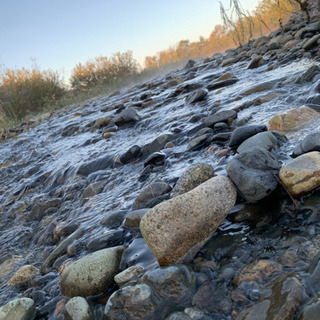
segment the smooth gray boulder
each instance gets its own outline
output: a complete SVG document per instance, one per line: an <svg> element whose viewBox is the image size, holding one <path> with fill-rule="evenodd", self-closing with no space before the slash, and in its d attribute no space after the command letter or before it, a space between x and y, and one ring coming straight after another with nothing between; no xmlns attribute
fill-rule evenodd
<svg viewBox="0 0 320 320"><path fill-rule="evenodd" d="M60 290L63 295L70 297L80 296L84 297L97 295L106 292L113 282L114 277L119 271L120 262L123 250L122 246L111 248L109 248L97 251L78 260L69 265L61 274Z"/></svg>
<svg viewBox="0 0 320 320"><path fill-rule="evenodd" d="M293 157L297 157L305 153L313 151L320 151L320 132L314 132L316 133L312 133L307 136L301 141L299 143L295 149L294 150L292 155Z"/></svg>
<svg viewBox="0 0 320 320"><path fill-rule="evenodd" d="M117 115L116 115L112 121L115 124L119 126L129 123L134 123L140 120L140 115L137 111L137 110L131 107L127 108Z"/></svg>
<svg viewBox="0 0 320 320"><path fill-rule="evenodd" d="M247 126L242 126L234 130L231 135L229 145L230 148L235 148L237 147L243 142L254 135L267 130L267 127L264 125L245 125Z"/></svg>
<svg viewBox="0 0 320 320"><path fill-rule="evenodd" d="M261 147L271 152L276 150L288 140L286 136L283 133L275 131L267 131L259 133L258 133L244 141L237 149L238 154L248 151L250 148L255 147Z"/></svg>
<svg viewBox="0 0 320 320"><path fill-rule="evenodd" d="M235 184L241 196L248 202L255 203L269 195L277 186L278 182L274 174L278 172L280 168L280 162L268 151L261 147L254 147L239 154L229 161L226 167L226 170L230 178Z"/></svg>
<svg viewBox="0 0 320 320"><path fill-rule="evenodd" d="M237 194L236 189L230 179L224 176L217 176L208 180L192 190L160 204L148 211L141 221L140 228L142 235L161 266L166 266L174 264L183 259L189 251L213 234L223 221L228 214L235 203Z"/></svg>
<svg viewBox="0 0 320 320"><path fill-rule="evenodd" d="M186 103L191 104L195 103L196 102L204 100L208 94L208 91L204 89L199 89L189 94L186 99Z"/></svg>
<svg viewBox="0 0 320 320"><path fill-rule="evenodd" d="M19 299L15 299L9 302L0 308L0 320L32 320L34 317L36 310L35 304L33 300L29 298L21 298Z"/></svg>

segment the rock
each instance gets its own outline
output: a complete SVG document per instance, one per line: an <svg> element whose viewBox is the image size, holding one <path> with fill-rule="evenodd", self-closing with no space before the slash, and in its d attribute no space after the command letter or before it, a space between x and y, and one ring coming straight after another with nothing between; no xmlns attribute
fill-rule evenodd
<svg viewBox="0 0 320 320"><path fill-rule="evenodd" d="M94 128L98 129L106 126L109 124L112 118L110 117L102 117L104 118L99 118L96 120L94 124Z"/></svg>
<svg viewBox="0 0 320 320"><path fill-rule="evenodd" d="M146 145L142 147L142 151L144 156L147 156L155 152L162 150L166 144L174 139L174 135L170 134L162 134L151 142Z"/></svg>
<svg viewBox="0 0 320 320"><path fill-rule="evenodd" d="M260 147L265 149L271 152L271 151L275 151L277 149L284 143L288 140L286 136L280 132L274 131L265 131L267 132L262 132L258 133L244 141L237 149L237 151L239 154L249 150L253 147Z"/></svg>
<svg viewBox="0 0 320 320"><path fill-rule="evenodd" d="M207 133L200 136L198 136L190 141L189 140L188 146L188 150L190 151L194 151L199 150L209 145L211 141L212 135L211 133Z"/></svg>
<svg viewBox="0 0 320 320"><path fill-rule="evenodd" d="M114 132L106 132L103 134L103 138L105 139L108 139L116 135Z"/></svg>
<svg viewBox="0 0 320 320"><path fill-rule="evenodd" d="M318 297L314 299L304 307L300 315L299 320L318 320L320 312L320 302L318 298Z"/></svg>
<svg viewBox="0 0 320 320"><path fill-rule="evenodd" d="M235 129L232 133L229 144L230 149L231 148L235 148L237 147L243 142L247 139L256 134L267 130L266 126L264 125L246 125L248 126L243 126Z"/></svg>
<svg viewBox="0 0 320 320"><path fill-rule="evenodd" d="M31 265L26 265L22 267L9 279L8 284L11 285L25 285L32 281L32 280L40 274L40 271L35 267Z"/></svg>
<svg viewBox="0 0 320 320"><path fill-rule="evenodd" d="M320 105L320 94L316 94L318 95L313 95L307 98L306 102L305 102L308 107L310 105L308 104L315 105L313 104L317 105ZM311 105L310 107L312 108Z"/></svg>
<svg viewBox="0 0 320 320"><path fill-rule="evenodd" d="M264 61L262 57L263 56L257 56L255 57L250 61L248 66L247 69L254 69L259 67Z"/></svg>
<svg viewBox="0 0 320 320"><path fill-rule="evenodd" d="M186 99L186 103L191 104L204 100L208 94L208 91L204 89L199 89L189 94Z"/></svg>
<svg viewBox="0 0 320 320"><path fill-rule="evenodd" d="M217 123L221 122L225 122L228 123L228 119L235 119L237 116L237 112L233 110L224 110L226 111L221 111L209 116L206 118L205 119L205 123L207 127L212 127Z"/></svg>
<svg viewBox="0 0 320 320"><path fill-rule="evenodd" d="M297 146L294 150L292 155L293 157L297 157L305 153L307 153L313 151L320 151L320 132L314 132L305 137L302 141L299 142Z"/></svg>
<svg viewBox="0 0 320 320"><path fill-rule="evenodd" d="M139 319L150 320L157 319L155 314L157 307L157 301L150 286L143 284L137 284L135 285L122 287L111 295L105 307L104 313L107 320L112 320L116 319L121 320L134 320Z"/></svg>
<svg viewBox="0 0 320 320"><path fill-rule="evenodd" d="M114 160L112 156L108 155L104 155L104 156L98 158L86 163L82 164L79 168L77 172L77 174L87 176L94 172L101 170L108 169L106 168L111 168L113 165Z"/></svg>
<svg viewBox="0 0 320 320"><path fill-rule="evenodd" d="M101 250L88 255L74 262L65 269L64 270L61 275L60 290L63 295L70 297L80 296L84 297L96 295L106 292L113 282L113 278L119 271L119 266L122 253L124 247L115 247Z"/></svg>
<svg viewBox="0 0 320 320"><path fill-rule="evenodd" d="M118 158L120 163L123 164L127 164L136 160L141 156L142 150L140 146L136 145L134 145L128 150L124 153Z"/></svg>
<svg viewBox="0 0 320 320"><path fill-rule="evenodd" d="M115 275L114 279L116 283L120 286L121 286L135 278L139 275L144 272L144 268L140 266L131 266L120 273L116 275Z"/></svg>
<svg viewBox="0 0 320 320"><path fill-rule="evenodd" d="M259 84L252 87L241 92L240 95L244 95L245 96L264 91L271 89L276 83L276 81L274 80L272 81L270 81Z"/></svg>
<svg viewBox="0 0 320 320"><path fill-rule="evenodd" d="M118 246L118 245L122 244L125 233L124 230L119 229L117 230L110 230L105 233L101 235L97 235L91 239L87 240L86 247L89 252L96 251L102 249Z"/></svg>
<svg viewBox="0 0 320 320"><path fill-rule="evenodd" d="M252 264L247 266L243 268L238 276L233 281L235 285L239 286L242 282L246 281L247 282L255 282L260 283L265 282L271 278L273 276L281 273L282 271L282 266L278 263L274 261L268 260L260 260Z"/></svg>
<svg viewBox="0 0 320 320"><path fill-rule="evenodd" d="M288 190L293 196L300 196L309 192L320 186L320 152L314 151L302 155L293 160L286 164L280 169L279 176L281 180Z"/></svg>
<svg viewBox="0 0 320 320"><path fill-rule="evenodd" d="M126 218L125 223L124 221L124 226L128 228L138 228L140 224L140 222L142 218L149 210L150 209L142 209L138 210L135 210L130 213Z"/></svg>
<svg viewBox="0 0 320 320"><path fill-rule="evenodd" d="M94 318L93 313L87 301L82 297L74 297L67 302L65 306L65 320L93 320Z"/></svg>
<svg viewBox="0 0 320 320"><path fill-rule="evenodd" d="M140 114L134 108L130 107L128 108L127 108L114 117L114 119L112 120L114 124L121 126L121 125L129 123L134 123L140 120Z"/></svg>
<svg viewBox="0 0 320 320"><path fill-rule="evenodd" d="M16 264L17 265L22 260L22 256L13 256L9 259L7 259L2 263L0 265L0 280L4 279L6 276L14 270Z"/></svg>
<svg viewBox="0 0 320 320"><path fill-rule="evenodd" d="M320 35L318 34L316 35L315 35L310 39L302 46L304 48L302 49L308 50L312 48L313 46L317 45L318 40L320 39Z"/></svg>
<svg viewBox="0 0 320 320"><path fill-rule="evenodd" d="M154 294L161 302L166 309L168 309L168 305L172 308L173 304L176 308L186 306L190 304L192 297L195 292L196 288L196 279L194 273L189 270L186 266L182 265L177 265L164 268L158 268L154 270L147 272L142 278L142 282L148 285L152 288Z"/></svg>
<svg viewBox="0 0 320 320"><path fill-rule="evenodd" d="M174 188L173 187L172 197L174 197L180 195L189 191L193 189L202 183L206 181L214 176L214 170L212 166L206 163L201 163L193 165L192 165L186 169L180 177L177 182Z"/></svg>
<svg viewBox="0 0 320 320"><path fill-rule="evenodd" d="M18 299L15 299L9 302L5 305L0 308L0 320L31 320L34 318L36 310L35 304L33 300L29 298L22 298Z"/></svg>
<svg viewBox="0 0 320 320"><path fill-rule="evenodd" d="M228 86L232 85L239 81L240 80L236 77L234 77L227 79L223 80L219 80L219 79L212 82L206 87L209 91L219 89Z"/></svg>
<svg viewBox="0 0 320 320"><path fill-rule="evenodd" d="M284 275L274 279L268 287L270 294L261 301L259 301L245 309L237 315L236 320L247 320L256 319L259 314L259 319L272 320L277 319L286 320L290 320L294 318L296 313L299 309L301 303L306 297L306 293L301 280L293 276Z"/></svg>
<svg viewBox="0 0 320 320"><path fill-rule="evenodd" d="M276 115L269 120L267 125L269 130L274 130L283 132L295 130L300 127L307 122L319 118L320 113L311 108L306 106L301 107L296 109L292 109L285 113Z"/></svg>
<svg viewBox="0 0 320 320"><path fill-rule="evenodd" d="M193 298L192 304L196 307L202 310L205 310L209 312L215 312L219 314L228 314L231 312L232 304L229 295L227 287L225 283L218 285L211 281L207 281L201 286L196 293Z"/></svg>
<svg viewBox="0 0 320 320"><path fill-rule="evenodd" d="M193 60L189 60L186 65L185 68L185 69L189 69L193 67L194 66L196 62Z"/></svg>
<svg viewBox="0 0 320 320"><path fill-rule="evenodd" d="M241 196L248 202L255 203L269 195L277 186L277 180L274 175L274 174L278 172L280 165L279 161L269 152L265 149L260 147L254 147L238 155L229 161L226 167L226 170L230 178L236 185Z"/></svg>
<svg viewBox="0 0 320 320"><path fill-rule="evenodd" d="M148 245L157 258L161 266L166 266L176 263L186 255L189 250L206 239L213 234L225 218L234 204L236 199L236 190L231 182L227 177L221 176L217 176L212 178L190 191L160 204L149 211L142 219L140 225L140 230Z"/></svg>
<svg viewBox="0 0 320 320"><path fill-rule="evenodd" d="M252 46L253 48L257 48L262 46L266 44L269 40L270 39L266 36L261 36L263 37L260 37L253 42Z"/></svg>
<svg viewBox="0 0 320 320"><path fill-rule="evenodd" d="M146 208L146 204L151 200L157 197L165 194L170 192L172 188L171 187L170 185L166 183L159 180L158 180L154 182L153 182L149 185L142 189L142 190L134 202L132 208L134 210Z"/></svg>
<svg viewBox="0 0 320 320"><path fill-rule="evenodd" d="M166 157L166 154L162 152L154 152L146 159L144 163L144 167L148 166L149 164L151 167L156 166L160 166L164 165Z"/></svg>

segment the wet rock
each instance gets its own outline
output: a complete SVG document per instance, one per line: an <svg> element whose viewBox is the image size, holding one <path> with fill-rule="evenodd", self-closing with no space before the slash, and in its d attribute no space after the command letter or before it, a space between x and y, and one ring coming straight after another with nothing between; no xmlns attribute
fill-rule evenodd
<svg viewBox="0 0 320 320"><path fill-rule="evenodd" d="M276 81L268 81L270 82L265 82L254 86L240 93L240 95L245 95L243 96L251 95L251 94L260 92L272 89L273 87L276 83Z"/></svg>
<svg viewBox="0 0 320 320"><path fill-rule="evenodd" d="M318 34L316 35L315 35L310 39L302 46L304 48L302 49L308 50L312 48L313 46L317 45L318 40L320 39L320 35Z"/></svg>
<svg viewBox="0 0 320 320"><path fill-rule="evenodd" d="M318 298L314 299L304 307L303 308L302 312L300 314L299 320L317 320L319 319L320 309L320 302Z"/></svg>
<svg viewBox="0 0 320 320"><path fill-rule="evenodd" d="M274 151L280 147L283 143L287 142L287 138L283 133L275 131L265 131L267 132L262 132L258 133L244 141L237 149L237 152L240 154L249 150L253 147L260 147L265 149L269 151Z"/></svg>
<svg viewBox="0 0 320 320"><path fill-rule="evenodd" d="M19 285L23 286L29 283L36 277L40 274L40 271L35 267L31 265L26 265L22 267L9 279L8 284L11 285Z"/></svg>
<svg viewBox="0 0 320 320"><path fill-rule="evenodd" d="M5 305L0 308L0 319L3 320L31 320L35 317L36 308L33 300L29 298L22 298L18 299L15 299L9 302Z"/></svg>
<svg viewBox="0 0 320 320"><path fill-rule="evenodd" d="M293 319L300 306L301 302L307 297L301 280L295 277L284 275L273 280L268 287L270 291L269 295L264 299L250 306L239 313L235 320L246 320L255 319L258 314L261 319L270 320L278 319L285 320L289 320Z"/></svg>
<svg viewBox="0 0 320 320"><path fill-rule="evenodd" d="M125 232L122 230L111 230L106 233L99 236L97 236L92 239L88 240L86 246L88 251L95 251L106 248L114 247L119 245L122 244Z"/></svg>
<svg viewBox="0 0 320 320"><path fill-rule="evenodd" d="M308 136L298 143L297 147L294 149L292 157L297 157L305 153L307 153L313 151L320 151L320 132L315 132L308 135Z"/></svg>
<svg viewBox="0 0 320 320"><path fill-rule="evenodd" d="M320 152L314 151L302 155L293 160L286 164L280 169L279 176L281 180L288 190L293 196L300 196L309 192L320 186Z"/></svg>
<svg viewBox="0 0 320 320"><path fill-rule="evenodd" d="M186 103L191 104L204 100L208 94L208 91L204 89L198 89L200 90L196 90L196 91L189 94L186 99Z"/></svg>
<svg viewBox="0 0 320 320"><path fill-rule="evenodd" d="M232 133L229 144L230 149L231 148L235 148L237 147L243 142L247 139L256 134L267 130L266 126L264 125L246 125L248 126L243 126L235 129Z"/></svg>
<svg viewBox="0 0 320 320"><path fill-rule="evenodd" d="M199 288L197 292L194 296L192 301L194 306L202 310L205 310L209 312L214 312L228 314L230 313L232 306L231 300L228 293L228 290L225 283L218 285L212 281L205 283Z"/></svg>
<svg viewBox="0 0 320 320"><path fill-rule="evenodd" d="M112 118L110 117L102 117L104 118L99 118L95 121L94 126L94 128L99 129L103 127L106 127L110 122Z"/></svg>
<svg viewBox="0 0 320 320"><path fill-rule="evenodd" d="M142 149L143 155L147 156L155 152L162 150L166 144L174 139L174 135L170 134L163 134L161 135L155 139L150 143L142 147Z"/></svg>
<svg viewBox="0 0 320 320"><path fill-rule="evenodd" d="M205 123L207 127L213 127L216 123L223 122L229 123L228 122L228 120L231 119L235 119L237 116L237 112L233 110L224 110L226 111L221 111L209 116L206 118L205 119Z"/></svg>
<svg viewBox="0 0 320 320"><path fill-rule="evenodd" d="M194 151L199 150L209 145L211 141L212 135L211 133L207 133L200 136L198 136L190 141L188 144L188 150L190 151Z"/></svg>
<svg viewBox="0 0 320 320"><path fill-rule="evenodd" d="M301 83L308 82L312 81L314 77L318 74L319 74L320 70L320 68L316 65L314 65L310 67L297 79L296 83Z"/></svg>
<svg viewBox="0 0 320 320"><path fill-rule="evenodd" d="M135 200L133 204L132 209L135 210L139 209L146 208L146 204L151 200L157 197L165 194L170 192L172 188L171 187L170 185L164 182L158 180L154 182L153 182L149 185L142 189L142 190L138 196Z"/></svg>
<svg viewBox="0 0 320 320"><path fill-rule="evenodd" d="M212 166L206 163L200 163L198 164L192 165L189 167L187 169L180 177L177 182L174 188L172 193L172 197L174 197L180 195L189 191L193 189L202 183L206 181L214 176L214 170Z"/></svg>
<svg viewBox="0 0 320 320"><path fill-rule="evenodd" d="M307 98L306 102L305 102L308 107L309 105L312 109L312 105L311 107L310 104L313 105L320 105L320 94L316 94L318 95L313 95Z"/></svg>
<svg viewBox="0 0 320 320"><path fill-rule="evenodd" d="M144 167L148 166L149 164L151 167L156 166L160 166L164 165L166 157L166 154L162 152L154 152L146 159L144 163Z"/></svg>
<svg viewBox="0 0 320 320"><path fill-rule="evenodd" d="M249 282L253 282L260 283L265 282L271 278L271 277L281 273L282 271L282 266L278 263L274 261L268 260L260 260L252 264L247 266L242 269L240 273L234 280L234 284L238 286L244 281Z"/></svg>
<svg viewBox="0 0 320 320"><path fill-rule="evenodd" d="M140 319L151 320L156 319L155 315L157 307L157 301L150 286L143 284L138 284L130 286L125 286L113 293L109 299L106 305L104 312L107 320L119 319L120 320L133 320Z"/></svg>
<svg viewBox="0 0 320 320"><path fill-rule="evenodd" d="M155 255L162 266L170 265L176 263L186 255L190 249L200 243L213 234L225 218L234 204L236 197L236 191L233 185L229 179L223 176L217 176L208 180L194 189L186 193L169 200L151 209L141 220L140 227L142 234L148 245Z"/></svg>
<svg viewBox="0 0 320 320"><path fill-rule="evenodd" d="M183 312L175 312L171 314L164 320L191 320L193 319L188 316L188 315Z"/></svg>
<svg viewBox="0 0 320 320"><path fill-rule="evenodd" d="M48 200L42 199L36 199L35 204L28 215L27 220L28 222L33 221L40 220L45 216L52 210L57 210L61 205L63 201L63 200L59 198L55 198L53 199Z"/></svg>
<svg viewBox="0 0 320 320"><path fill-rule="evenodd" d="M108 139L116 135L114 132L106 132L103 134L103 138L105 139Z"/></svg>
<svg viewBox="0 0 320 320"><path fill-rule="evenodd" d="M262 57L263 56L257 56L255 57L250 61L248 66L247 68L249 69L253 69L257 68L262 65L262 64L264 61Z"/></svg>
<svg viewBox="0 0 320 320"><path fill-rule="evenodd" d="M77 172L77 174L87 176L94 172L101 170L107 169L108 168L112 168L114 160L112 156L108 155L104 155L104 156L98 158L86 163L82 164L79 168Z"/></svg>
<svg viewBox="0 0 320 320"><path fill-rule="evenodd" d="M62 294L69 297L81 296L84 297L100 294L106 292L113 282L113 278L119 271L119 265L123 249L122 247L115 247L101 250L88 255L74 262L65 269L64 270L61 275L60 288Z"/></svg>
<svg viewBox="0 0 320 320"><path fill-rule="evenodd" d="M131 266L120 273L116 275L115 275L114 279L116 283L120 286L121 286L135 278L139 275L144 272L144 268L140 266Z"/></svg>
<svg viewBox="0 0 320 320"><path fill-rule="evenodd" d="M127 108L114 117L113 122L115 124L119 126L130 123L134 123L140 120L140 114L134 108L130 107L128 108Z"/></svg>
<svg viewBox="0 0 320 320"><path fill-rule="evenodd" d="M127 211L123 210L114 210L116 211L107 212L102 219L101 218L100 224L112 229L119 227L122 223L125 218Z"/></svg>
<svg viewBox="0 0 320 320"><path fill-rule="evenodd" d="M230 178L236 185L241 196L248 202L254 203L268 196L277 186L277 180L273 173L277 173L280 167L279 161L269 152L265 149L260 147L254 147L238 155L229 161L226 167L226 170Z"/></svg>
<svg viewBox="0 0 320 320"><path fill-rule="evenodd" d="M85 198L91 197L100 193L103 189L100 182L98 182L96 183L90 184L89 186L85 188L83 192L82 197Z"/></svg>
<svg viewBox="0 0 320 320"><path fill-rule="evenodd" d="M234 77L228 79L222 80L217 80L212 82L206 87L209 91L219 89L228 86L232 85L239 81L239 79L238 78L234 76Z"/></svg>
<svg viewBox="0 0 320 320"><path fill-rule="evenodd" d="M267 125L269 130L274 130L283 132L288 131L295 130L300 127L307 122L319 118L320 113L315 110L311 108L306 106L301 107L296 109L292 109L285 113L277 115L273 117L269 120Z"/></svg>
<svg viewBox="0 0 320 320"><path fill-rule="evenodd" d="M141 156L142 150L140 146L136 145L134 145L127 151L119 157L120 163L123 164L127 164L136 160Z"/></svg>
<svg viewBox="0 0 320 320"><path fill-rule="evenodd" d="M178 307L187 306L191 301L192 297L195 292L196 286L196 281L194 273L189 270L186 266L182 265L177 265L164 268L158 268L154 270L147 272L142 278L142 282L150 286L152 289L155 295L159 300L163 306L168 305Z"/></svg>
<svg viewBox="0 0 320 320"><path fill-rule="evenodd" d="M132 211L126 218L124 224L125 227L130 228L138 228L140 224L140 222L142 218L149 210L148 207L147 209L143 209L137 210Z"/></svg>
<svg viewBox="0 0 320 320"><path fill-rule="evenodd" d="M93 320L94 318L93 313L87 301L82 297L74 297L67 302L65 306L65 310L64 314L65 316L65 320Z"/></svg>

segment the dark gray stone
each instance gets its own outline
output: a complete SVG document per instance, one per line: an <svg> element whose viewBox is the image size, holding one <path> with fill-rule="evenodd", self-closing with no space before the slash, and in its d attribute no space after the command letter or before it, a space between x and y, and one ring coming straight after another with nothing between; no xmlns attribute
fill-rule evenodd
<svg viewBox="0 0 320 320"><path fill-rule="evenodd" d="M301 141L299 143L293 152L292 156L295 157L297 157L305 153L313 151L320 151L320 132L316 132L310 134Z"/></svg>
<svg viewBox="0 0 320 320"><path fill-rule="evenodd" d="M144 156L147 156L155 152L162 150L168 142L172 141L174 139L174 135L170 134L162 134L151 142L142 147L142 152Z"/></svg>
<svg viewBox="0 0 320 320"><path fill-rule="evenodd" d="M228 119L235 119L237 116L237 112L233 110L224 110L226 111L221 111L209 116L206 118L205 119L205 123L207 127L213 127L216 123L223 122L228 122Z"/></svg>
<svg viewBox="0 0 320 320"><path fill-rule="evenodd" d="M162 152L154 152L146 159L144 163L144 167L148 166L149 165L153 167L154 166L159 166L164 165L166 157L166 154Z"/></svg>
<svg viewBox="0 0 320 320"><path fill-rule="evenodd" d="M208 91L204 89L200 89L196 91L189 94L186 99L186 103L191 104L200 101L204 100L208 94Z"/></svg>
<svg viewBox="0 0 320 320"><path fill-rule="evenodd" d="M278 172L280 168L280 163L272 154L265 149L260 147L254 147L233 158L226 166L226 170L230 178L236 185L241 196L248 202L255 203L269 195L277 186L278 182L274 175L274 174Z"/></svg>
<svg viewBox="0 0 320 320"><path fill-rule="evenodd" d="M142 151L140 146L136 145L134 145L127 151L123 154L121 155L119 159L122 164L126 164L131 162L137 159L138 159L141 154Z"/></svg>
<svg viewBox="0 0 320 320"><path fill-rule="evenodd" d="M237 151L238 153L242 153L247 151L251 149L249 148L256 147L261 147L269 151L273 151L277 149L284 143L288 140L284 134L276 131L266 131L264 132L258 133L244 141L238 148Z"/></svg>
<svg viewBox="0 0 320 320"><path fill-rule="evenodd" d="M87 176L94 172L101 170L108 169L106 168L111 168L113 165L114 160L112 156L108 155L105 155L103 156L93 160L90 162L85 163L80 166L77 172L77 174L81 174L82 175Z"/></svg>
<svg viewBox="0 0 320 320"><path fill-rule="evenodd" d="M264 125L246 125L248 126L243 126L238 128L233 131L230 139L229 146L231 148L235 148L237 147L243 142L247 139L256 134L267 130L267 127Z"/></svg>
<svg viewBox="0 0 320 320"><path fill-rule="evenodd" d="M124 110L114 117L113 122L114 123L120 126L127 123L132 123L136 122L140 120L140 116L138 112L133 108L130 107Z"/></svg>
<svg viewBox="0 0 320 320"><path fill-rule="evenodd" d="M232 85L239 81L239 79L235 77L233 77L227 80L215 81L211 83L207 86L207 89L211 91L212 90L220 89L221 88Z"/></svg>

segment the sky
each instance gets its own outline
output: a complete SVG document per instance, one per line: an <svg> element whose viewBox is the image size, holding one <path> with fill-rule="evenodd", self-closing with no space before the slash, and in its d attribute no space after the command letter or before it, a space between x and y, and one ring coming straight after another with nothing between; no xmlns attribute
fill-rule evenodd
<svg viewBox="0 0 320 320"><path fill-rule="evenodd" d="M218 0L70 0L0 0L0 64L10 68L31 67L33 58L41 69L50 69L61 72L67 80L71 71L79 61L83 63L90 59L101 55L110 57L113 53L131 50L135 59L143 66L145 56L154 55L158 52L176 44L181 40L198 41L200 36L208 38L214 27L221 22ZM259 0L241 0L242 6L247 10L252 11L256 6ZM230 0L221 0L223 4L227 9Z"/></svg>

